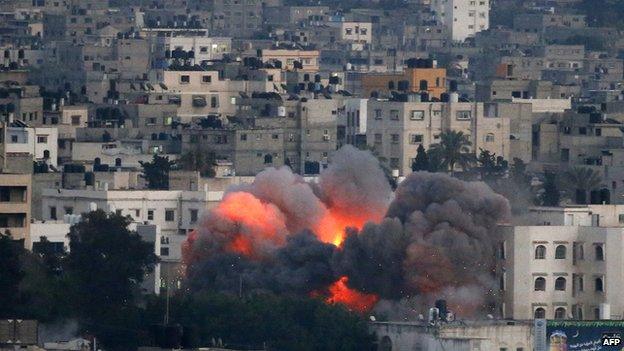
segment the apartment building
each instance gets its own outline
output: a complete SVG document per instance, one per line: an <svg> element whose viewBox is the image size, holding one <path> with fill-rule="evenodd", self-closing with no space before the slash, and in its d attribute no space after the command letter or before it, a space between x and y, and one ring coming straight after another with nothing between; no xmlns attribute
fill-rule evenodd
<svg viewBox="0 0 624 351"><path fill-rule="evenodd" d="M446 68L438 68L436 63L432 60L423 60L417 59L413 64L409 63L407 68L403 72L387 73L370 73L361 75L361 97L388 95L391 91L418 92L426 92L430 97L439 99L443 93L447 91L446 73Z"/></svg>
<svg viewBox="0 0 624 351"><path fill-rule="evenodd" d="M472 150L477 151L481 149L488 150L509 160L510 152L510 115L500 115L496 104L489 104L469 102L426 102L410 101L406 102L370 99L368 103L367 132L367 144L375 149L379 156L386 160L387 166L394 170L398 170L399 174L403 176L411 173L411 166L416 155L418 146L422 144L427 149L433 144L439 143L441 133L450 130L462 131L468 137L472 144Z"/></svg>
<svg viewBox="0 0 624 351"><path fill-rule="evenodd" d="M319 69L319 60L320 52L317 50L281 49L263 49L260 53L260 59L264 63L276 61L280 61L282 65L281 67L286 70L293 70L297 69L301 71L310 72L317 72Z"/></svg>
<svg viewBox="0 0 624 351"><path fill-rule="evenodd" d="M159 226L162 238L160 255L162 260L173 262L179 262L181 258L181 245L186 239L188 233L195 228L200 217L206 209L216 205L221 199L224 191L184 191L174 190L168 191L146 190L92 190L70 189L44 189L42 195L43 221L63 219L65 215L75 215L99 209L110 212L131 216L135 223L152 224Z"/></svg>
<svg viewBox="0 0 624 351"><path fill-rule="evenodd" d="M621 291L624 286L624 264L621 253L624 248L624 207L612 205L592 205L560 208L545 207L532 208L527 216L513 225L500 226L501 243L499 257L501 290L503 298L502 313L505 318L522 319L542 318L551 319L577 319L581 320L624 319L624 300Z"/></svg>
<svg viewBox="0 0 624 351"><path fill-rule="evenodd" d="M32 127L19 120L6 124L2 127L3 138L5 145L4 147L7 153L13 153L30 154L33 161L42 161L53 167L57 167L58 131L56 128L42 127Z"/></svg>
<svg viewBox="0 0 624 351"><path fill-rule="evenodd" d="M29 235L30 231L31 209L31 178L29 174L0 173L0 231L4 234L10 234L13 239L19 240L23 239L25 247L29 247L30 243L30 239Z"/></svg>
<svg viewBox="0 0 624 351"><path fill-rule="evenodd" d="M476 33L489 29L489 20L490 0L431 0L431 8L435 13L437 21L445 25L453 41L463 41L469 38L474 37Z"/></svg>

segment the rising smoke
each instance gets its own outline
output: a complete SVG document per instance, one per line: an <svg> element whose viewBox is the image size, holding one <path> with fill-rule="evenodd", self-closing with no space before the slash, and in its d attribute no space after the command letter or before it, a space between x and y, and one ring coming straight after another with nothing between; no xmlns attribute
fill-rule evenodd
<svg viewBox="0 0 624 351"><path fill-rule="evenodd" d="M252 184L236 187L230 190L219 205L204 215L200 226L189 238L184 247L188 286L193 290L209 289L232 293L262 291L284 294L323 296L330 302L344 303L354 310L367 311L378 301L379 308L394 305L419 307L443 296L457 312L471 314L490 303L495 292L492 285L495 262L492 232L496 224L508 216L509 206L506 200L482 183L461 181L444 174L421 172L411 174L399 186L393 195L377 160L372 154L346 146L337 152L331 165L321 173L318 183L308 183L285 167L278 169L270 168L260 173Z"/></svg>

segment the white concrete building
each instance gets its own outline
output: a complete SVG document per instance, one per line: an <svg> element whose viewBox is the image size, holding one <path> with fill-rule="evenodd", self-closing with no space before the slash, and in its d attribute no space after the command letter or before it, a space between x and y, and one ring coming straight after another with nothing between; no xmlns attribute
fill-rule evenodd
<svg viewBox="0 0 624 351"><path fill-rule="evenodd" d="M339 124L345 127L345 140L346 144L359 145L359 142L363 144L366 142L368 99L356 98L349 98L344 100L344 111L339 116Z"/></svg>
<svg viewBox="0 0 624 351"><path fill-rule="evenodd" d="M489 29L489 20L490 0L431 0L431 8L435 13L436 18L438 22L446 26L453 41L463 41L470 37L474 37L476 33Z"/></svg>
<svg viewBox="0 0 624 351"><path fill-rule="evenodd" d="M155 37L154 53L156 57L163 55L167 56L167 52L171 58L171 52L178 50L189 52L193 51L194 57L194 63L200 64L214 60L218 60L222 59L224 55L230 53L232 48L231 38L221 37L211 37L196 35L190 35L160 37Z"/></svg>
<svg viewBox="0 0 624 351"><path fill-rule="evenodd" d="M70 231L71 226L80 222L81 215L64 215L63 220L55 221L38 221L31 224L30 231L32 246L27 248L35 252L39 251L39 245L44 237L52 246L55 253L70 252L70 243L68 235ZM160 229L158 225L138 223L134 222L128 228L137 232L145 242L153 244L154 248L154 254L161 258L161 245L164 241L161 235ZM161 276L161 266L158 262L151 273L146 276L141 286L146 292L158 294L162 285Z"/></svg>
<svg viewBox="0 0 624 351"><path fill-rule="evenodd" d="M7 153L27 153L33 155L33 161L44 161L50 165L55 167L57 166L58 144L58 132L57 128L41 127L32 127L27 125L20 121L14 121L4 128L5 135L2 137L5 142L5 149Z"/></svg>
<svg viewBox="0 0 624 351"><path fill-rule="evenodd" d="M60 219L65 215L79 214L91 211L98 208L103 210L131 216L136 223L153 224L158 225L162 238L162 244L159 254L163 261L179 262L181 258L181 243L186 240L187 234L194 229L205 210L217 204L223 196L223 191L182 191L126 190L110 190L106 191L90 190L44 189L42 193L42 199L43 219L47 221Z"/></svg>
<svg viewBox="0 0 624 351"><path fill-rule="evenodd" d="M472 351L481 350L486 351L505 350L514 351L531 350L533 345L533 327L531 323L526 322L499 320L485 320L481 321L464 321L452 323L442 323L433 326L426 322L373 322L369 324L369 329L376 337L377 350L382 351L401 350L446 351L451 350Z"/></svg>
<svg viewBox="0 0 624 351"><path fill-rule="evenodd" d="M503 298L502 313L505 318L522 319L540 318L555 319L624 319L624 295L620 294L624 286L624 260L622 256L624 249L624 206L614 205L591 205L563 208L540 207L530 209L529 214L517 220L515 225L500 226L501 242L499 258L500 268L500 286Z"/></svg>

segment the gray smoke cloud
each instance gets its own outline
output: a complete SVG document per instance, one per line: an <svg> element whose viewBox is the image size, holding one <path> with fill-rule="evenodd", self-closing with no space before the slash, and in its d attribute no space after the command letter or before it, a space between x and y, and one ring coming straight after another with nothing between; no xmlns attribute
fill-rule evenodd
<svg viewBox="0 0 624 351"><path fill-rule="evenodd" d="M309 184L286 168L269 169L259 174L252 184L232 189L228 195L246 193L270 208L269 228L285 242L258 247L263 251L259 258L226 250L234 235L267 237L267 233L257 234L253 225L223 217L223 213L213 209L208 213L194 238L189 240L185 249L188 283L192 290L211 289L237 293L243 284L243 291L269 291L274 293L304 295L323 290L342 276L348 277L349 287L368 294L376 294L382 299L376 308L404 310L406 316L414 316L414 310L429 306L438 298L447 298L450 307L468 315L490 307L496 292L493 276L495 264L495 243L493 231L497 223L509 217L509 203L481 182L465 182L440 173L417 172L410 175L398 186L392 200L392 193L378 162L370 153L347 147L338 151L331 165L321 173L318 184ZM360 230L350 228L341 247L321 242L313 231L327 211L363 215L372 220Z"/></svg>

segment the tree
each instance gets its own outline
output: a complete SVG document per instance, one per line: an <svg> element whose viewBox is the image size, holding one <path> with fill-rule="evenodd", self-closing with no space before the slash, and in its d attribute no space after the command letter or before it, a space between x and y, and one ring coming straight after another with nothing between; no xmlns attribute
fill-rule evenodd
<svg viewBox="0 0 624 351"><path fill-rule="evenodd" d="M417 154L412 165L412 171L416 172L417 171L425 171L429 170L429 159L425 149L422 144L420 144L417 150Z"/></svg>
<svg viewBox="0 0 624 351"><path fill-rule="evenodd" d="M442 163L443 168L450 172L452 174L454 171L456 166L458 166L464 170L474 162L474 156L470 151L471 142L469 141L467 136L461 131L451 130L440 134L440 143L432 145L431 149L439 153Z"/></svg>
<svg viewBox="0 0 624 351"><path fill-rule="evenodd" d="M68 282L67 286L74 315L80 322L83 331L95 334L110 349L132 349L136 342L136 332L133 328L138 312L136 304L140 289L140 285L147 273L151 271L157 260L153 245L143 241L137 233L128 229L130 218L115 214L108 214L101 210L83 214L82 221L72 226L69 233L70 245L70 252L67 256L64 267Z"/></svg>
<svg viewBox="0 0 624 351"><path fill-rule="evenodd" d="M481 180L483 180L502 177L505 173L508 167L508 164L501 155L497 157L495 153L492 153L488 150L480 149L480 153L477 159L480 165Z"/></svg>
<svg viewBox="0 0 624 351"><path fill-rule="evenodd" d="M543 192L540 198L542 206L559 206L560 200L560 193L556 181L556 173L546 172L545 175L545 179L543 187Z"/></svg>
<svg viewBox="0 0 624 351"><path fill-rule="evenodd" d="M173 161L170 161L168 157L162 157L154 154L151 162L138 161L143 169L143 176L148 182L148 189L167 190L169 187L169 172L174 163Z"/></svg>
<svg viewBox="0 0 624 351"><path fill-rule="evenodd" d="M599 173L587 167L575 167L565 172L564 175L563 180L568 189L574 192L574 200L576 204L586 204L588 198L587 194L601 185L602 180Z"/></svg>
<svg viewBox="0 0 624 351"><path fill-rule="evenodd" d="M190 171L199 171L202 177L215 177L215 171L213 165L215 161L215 157L214 153L203 150L199 147L196 148L185 153L176 161L176 165L177 165L182 169Z"/></svg>
<svg viewBox="0 0 624 351"><path fill-rule="evenodd" d="M320 300L307 297L279 296L268 294L253 294L242 299L236 296L205 291L200 293L174 295L170 300L170 322L182 325L185 330L192 331L184 338L188 340L184 348L194 348L200 346L210 346L221 341L226 348L239 349L262 349L264 344L268 350L299 350L304 351L347 350L370 350L373 339L367 329L367 324L363 317L341 306L329 305ZM147 306L147 319L153 323L161 323L164 312L165 297L152 297Z"/></svg>
<svg viewBox="0 0 624 351"><path fill-rule="evenodd" d="M23 242L13 240L9 235L0 234L0 302L0 318L5 318L16 317L14 314L19 301L19 285L24 276L20 263L20 252L23 246Z"/></svg>

